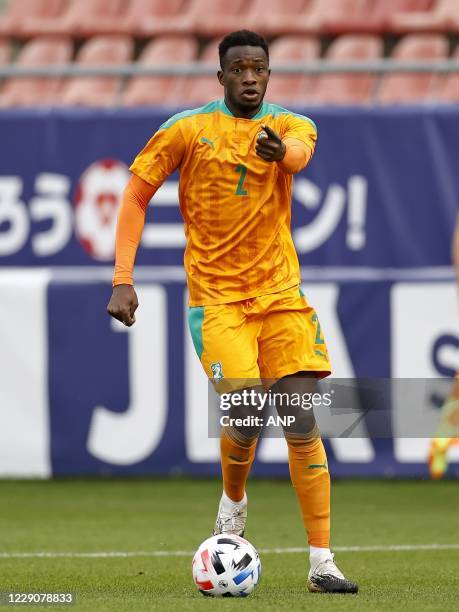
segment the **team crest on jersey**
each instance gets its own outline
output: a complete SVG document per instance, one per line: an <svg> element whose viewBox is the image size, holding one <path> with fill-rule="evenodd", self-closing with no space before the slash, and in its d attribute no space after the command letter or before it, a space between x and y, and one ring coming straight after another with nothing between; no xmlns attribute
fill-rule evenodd
<svg viewBox="0 0 459 612"><path fill-rule="evenodd" d="M215 363L211 363L211 369L213 377L213 381L215 382L223 379L224 377L222 370L222 366L221 362L213 362Z"/></svg>

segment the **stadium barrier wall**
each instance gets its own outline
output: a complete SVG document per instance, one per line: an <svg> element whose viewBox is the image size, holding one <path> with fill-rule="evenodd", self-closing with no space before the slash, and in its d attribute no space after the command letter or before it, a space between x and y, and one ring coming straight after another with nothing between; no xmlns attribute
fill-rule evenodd
<svg viewBox="0 0 459 612"><path fill-rule="evenodd" d="M152 133L170 114L150 110L120 111L2 111L0 125L0 476L49 477L53 475L100 474L218 474L218 442L207 437L207 385L186 329L186 288L182 266L184 238L177 202L177 176L172 177L157 194L150 209L138 257L137 278L141 305L137 323L130 331L108 318L104 310L109 297L116 207L129 174L127 166ZM305 111L319 126L318 150L310 166L294 179L292 228L303 273L304 291L320 316L337 378L450 378L459 367L459 338L456 293L450 261L450 246L459 195L459 108L421 108L392 109L320 109ZM391 412L382 427L363 417L362 437L327 441L331 472L336 475L426 475L427 438L400 437L399 418L407 408L405 398L391 397ZM263 475L287 475L285 444L281 439L262 440L254 472ZM439 392L415 398L431 419L433 431L441 402L448 390L448 381L439 380Z"/></svg>

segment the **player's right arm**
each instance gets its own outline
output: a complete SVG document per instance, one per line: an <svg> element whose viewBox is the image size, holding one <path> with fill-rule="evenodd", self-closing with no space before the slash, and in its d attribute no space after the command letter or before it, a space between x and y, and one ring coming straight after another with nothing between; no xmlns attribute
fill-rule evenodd
<svg viewBox="0 0 459 612"><path fill-rule="evenodd" d="M174 117L159 129L136 158L130 169L133 174L124 192L117 219L115 257L115 271L113 279L113 292L106 311L127 326L133 325L135 321L135 311L138 306L137 296L134 289L133 272L136 255L143 231L147 209L151 198L167 177L179 167L185 151L185 142L178 121L173 122Z"/></svg>
<svg viewBox="0 0 459 612"><path fill-rule="evenodd" d="M137 296L133 286L133 271L136 254L143 230L146 212L150 201L157 189L133 173L124 193L118 216L116 232L115 263L115 271L113 281L113 291L107 310L110 315L122 322L127 326L131 326L135 321L135 311L138 306Z"/></svg>

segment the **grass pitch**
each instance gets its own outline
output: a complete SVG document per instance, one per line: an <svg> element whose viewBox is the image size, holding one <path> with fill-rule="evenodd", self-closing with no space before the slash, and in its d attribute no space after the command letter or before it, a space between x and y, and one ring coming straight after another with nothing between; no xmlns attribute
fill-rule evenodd
<svg viewBox="0 0 459 612"><path fill-rule="evenodd" d="M358 595L333 595L309 594L305 587L308 565L306 552L273 552L275 548L302 547L306 545L294 492L287 481L252 481L248 489L250 508L246 537L260 550L263 572L261 582L253 595L243 600L203 598L196 590L191 580L191 557L200 542L209 536L215 517L221 484L213 480L80 480L74 481L24 482L0 481L0 591L31 592L75 592L77 600L76 606L40 606L41 609L62 609L83 611L204 610L340 610L364 611L457 609L459 594L459 484L455 482L403 482L349 481L335 482L333 489L333 542L338 563L346 574L361 585ZM386 550L391 545L411 545L409 550ZM343 547L357 547L351 551L339 551ZM439 549L422 548L435 543ZM103 556L111 551L121 556ZM50 553L46 557L35 553ZM86 553L101 553L93 557Z"/></svg>

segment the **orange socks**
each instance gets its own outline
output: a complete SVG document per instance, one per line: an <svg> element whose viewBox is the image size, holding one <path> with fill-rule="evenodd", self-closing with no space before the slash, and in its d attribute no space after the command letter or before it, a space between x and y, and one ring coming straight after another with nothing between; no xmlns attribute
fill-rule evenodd
<svg viewBox="0 0 459 612"><path fill-rule="evenodd" d="M257 442L257 438L251 439L244 436L235 429L231 427L223 427L221 431L220 445L221 451L221 461L223 480L223 487L226 494L230 499L236 502L240 501L244 496L246 483L255 455L255 451Z"/></svg>
<svg viewBox="0 0 459 612"><path fill-rule="evenodd" d="M285 437L288 445L289 466L291 479L298 498L306 531L308 535L308 541L311 546L319 548L329 548L330 544L330 478L325 450L317 427L305 436L286 433Z"/></svg>
<svg viewBox="0 0 459 612"><path fill-rule="evenodd" d="M325 451L317 427L305 436L286 433L285 437L288 445L289 464L291 479L298 498L309 543L312 547L328 549L330 545L330 479ZM221 433L220 445L221 449L221 460L224 492L232 500L237 502L243 499L245 492L245 486L255 455L257 439L250 439L244 436L232 427L223 427Z"/></svg>

